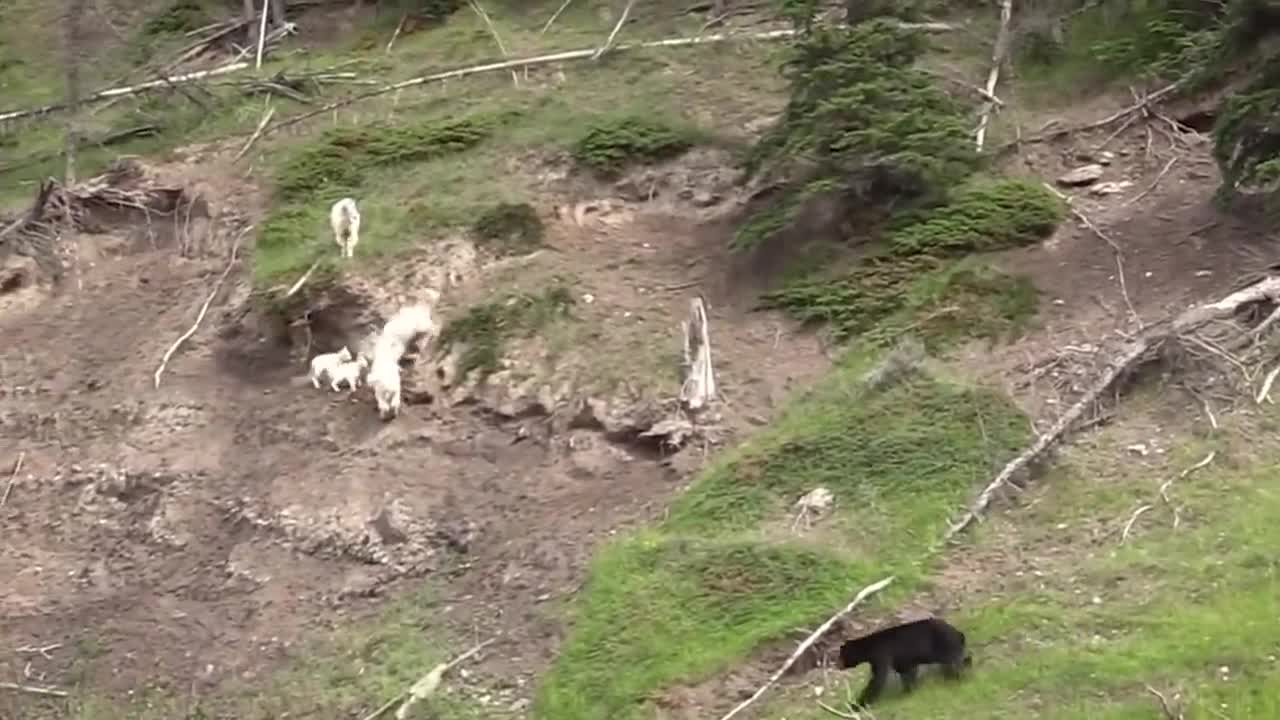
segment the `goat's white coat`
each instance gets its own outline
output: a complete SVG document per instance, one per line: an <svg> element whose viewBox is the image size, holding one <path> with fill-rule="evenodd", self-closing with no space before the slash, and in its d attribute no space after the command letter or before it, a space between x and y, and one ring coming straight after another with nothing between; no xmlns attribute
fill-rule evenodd
<svg viewBox="0 0 1280 720"><path fill-rule="evenodd" d="M344 363L351 362L352 356L348 347L344 346L339 352L320 354L311 359L309 377L314 387L319 389L321 381L327 377L332 379Z"/></svg>
<svg viewBox="0 0 1280 720"><path fill-rule="evenodd" d="M348 197L338 201L331 207L330 220L332 229L337 243L341 250L342 257L348 258L353 257L354 249L358 242L361 217L354 199Z"/></svg>
<svg viewBox="0 0 1280 720"><path fill-rule="evenodd" d="M401 404L401 382L399 361L413 340L423 334L435 334L435 327L429 307L425 305L415 305L402 308L393 315L384 326L375 343L374 355L368 377L368 383L373 390L380 416L384 421L398 416Z"/></svg>
<svg viewBox="0 0 1280 720"><path fill-rule="evenodd" d="M359 354L355 360L342 363L330 373L332 391L340 391L342 384L346 384L351 392L358 389L361 383L361 376L369 366L370 362L366 356Z"/></svg>

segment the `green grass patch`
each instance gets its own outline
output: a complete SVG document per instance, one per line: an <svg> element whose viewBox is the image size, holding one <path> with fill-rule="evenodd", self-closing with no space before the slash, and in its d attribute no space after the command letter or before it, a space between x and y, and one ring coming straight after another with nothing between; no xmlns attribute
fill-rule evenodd
<svg viewBox="0 0 1280 720"><path fill-rule="evenodd" d="M894 572L900 579L890 596L910 590L930 563L929 549L945 525L948 509L961 501L997 460L1004 458L1026 439L1026 422L999 396L915 373L892 385L871 388L861 380L871 361L848 360L818 388L793 404L778 425L708 469L675 505L663 526L614 542L598 556L574 613L573 630L535 703L535 717L559 720L649 718L654 710L647 704L672 684L695 683L734 664L763 644L830 613L861 587ZM832 489L838 508L823 528L821 540L800 540L784 531L770 531L772 521L786 525L794 499L820 484Z"/></svg>
<svg viewBox="0 0 1280 720"><path fill-rule="evenodd" d="M1189 441L1163 465L1125 470L1097 447L1073 449L1016 522L1024 529L1020 545L1032 566L1044 572L1002 578L995 597L984 597L951 616L965 631L975 657L974 672L961 684L927 682L912 696L892 695L875 711L882 720L953 718L958 705L975 720L1010 720L1034 715L1055 720L1160 717L1158 701L1144 689L1148 684L1171 697L1177 691L1186 717L1272 718L1280 712L1280 638L1275 631L1275 599L1280 591L1280 560L1266 550L1280 543L1280 527L1273 521L1280 508L1280 493L1274 492L1278 443L1225 424L1215 443L1216 462L1176 482L1170 490L1183 522L1174 530L1169 507L1159 504L1139 519L1125 545L1114 535L1089 541L1087 526L1100 521L1119 530L1139 505L1159 500L1158 485L1205 455L1206 443ZM775 715L811 720L826 716L806 702L775 708ZM1118 453L1133 429L1121 429L1112 437L1096 437L1097 444ZM1069 558L1037 550L1038 532L1046 542L1075 549ZM854 687L865 680L863 671L849 678ZM1269 433L1275 429L1259 426L1252 430Z"/></svg>
<svg viewBox="0 0 1280 720"><path fill-rule="evenodd" d="M616 175L631 165L656 162L680 155L703 139L703 135L690 125L669 121L657 115L606 115L595 120L572 145L571 154L576 162L602 175Z"/></svg>
<svg viewBox="0 0 1280 720"><path fill-rule="evenodd" d="M263 223L258 241L254 268L255 280L266 285L285 275L303 270L330 248L332 239L327 217L331 204L346 195L362 199L362 231L357 253L376 256L398 240L401 244L421 228L424 218L402 210L395 211L402 199L363 191L381 184L391 186L407 165L428 163L471 150L490 138L497 128L514 117L514 113L499 114L479 113L455 119L433 120L406 126L366 125L329 129L289 154L275 175L274 206ZM326 257L328 268L338 267Z"/></svg>
<svg viewBox="0 0 1280 720"><path fill-rule="evenodd" d="M490 249L499 256L527 254L542 246L546 228L533 206L528 203L503 203L496 204L483 212L472 226L473 235L479 239L481 245Z"/></svg>
<svg viewBox="0 0 1280 720"><path fill-rule="evenodd" d="M447 322L436 341L440 353L446 353L457 344L463 347L458 369L460 375L464 376L477 370L482 378L498 370L507 344L510 340L531 335L558 320L570 317L575 300L571 289L561 280L538 293L510 293L496 300L471 307L461 316Z"/></svg>

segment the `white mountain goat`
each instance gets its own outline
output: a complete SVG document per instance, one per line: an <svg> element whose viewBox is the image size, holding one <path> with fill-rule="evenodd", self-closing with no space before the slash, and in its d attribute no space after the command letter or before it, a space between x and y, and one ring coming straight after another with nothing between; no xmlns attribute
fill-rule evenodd
<svg viewBox="0 0 1280 720"><path fill-rule="evenodd" d="M330 218L331 226L335 236L335 240L341 249L342 257L348 258L353 257L354 249L358 242L361 217L354 199L348 197L338 201L331 207Z"/></svg>
<svg viewBox="0 0 1280 720"><path fill-rule="evenodd" d="M348 347L344 346L339 352L320 354L312 359L310 365L310 379L314 388L319 389L321 381L327 377L331 380L335 377L340 367L344 364L352 361L352 355Z"/></svg>
<svg viewBox="0 0 1280 720"><path fill-rule="evenodd" d="M358 389L361 383L362 374L369 368L370 360L361 352L355 360L342 363L330 373L332 391L339 392L344 382L350 391Z"/></svg>
<svg viewBox="0 0 1280 720"><path fill-rule="evenodd" d="M414 305L402 308L389 319L376 339L373 358L368 375L368 383L373 390L381 419L385 421L398 416L401 404L401 382L399 361L411 343L423 334L435 335L435 328L429 307L425 305Z"/></svg>

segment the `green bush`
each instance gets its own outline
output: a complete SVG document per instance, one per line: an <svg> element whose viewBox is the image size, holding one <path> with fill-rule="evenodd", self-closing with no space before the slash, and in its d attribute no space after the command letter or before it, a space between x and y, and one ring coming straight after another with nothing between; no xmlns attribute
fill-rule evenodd
<svg viewBox="0 0 1280 720"><path fill-rule="evenodd" d="M426 160L467 150L487 139L505 118L497 115L476 115L457 119L431 122L408 126L371 125L344 127L327 130L318 138L290 156L276 175L275 196L277 201L333 201L356 190L368 170L375 167Z"/></svg>
<svg viewBox="0 0 1280 720"><path fill-rule="evenodd" d="M1280 116L1280 57L1270 58L1248 86L1227 98L1220 109L1213 136L1215 158L1221 170L1225 191L1229 193L1237 189L1261 189L1274 191L1280 183L1280 125L1277 121Z"/></svg>
<svg viewBox="0 0 1280 720"><path fill-rule="evenodd" d="M633 164L656 162L678 156L695 145L699 135L693 130L657 118L632 115L621 115L602 118L594 122L573 145L571 153L576 162L602 175L614 175Z"/></svg>
<svg viewBox="0 0 1280 720"><path fill-rule="evenodd" d="M905 255L927 254L956 255L972 252L993 251L1035 243L1051 233L1064 216L1063 202L1039 183L1016 179L971 182L958 190L946 204L933 209L905 214L897 220L887 236L888 245L895 254Z"/></svg>

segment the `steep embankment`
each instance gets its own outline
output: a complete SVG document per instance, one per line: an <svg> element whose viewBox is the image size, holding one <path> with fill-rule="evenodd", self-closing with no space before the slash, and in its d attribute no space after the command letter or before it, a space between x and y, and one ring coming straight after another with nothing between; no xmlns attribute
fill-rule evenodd
<svg viewBox="0 0 1280 720"><path fill-rule="evenodd" d="M658 48L386 92L256 137L266 101L275 119L309 112L352 88L494 57L496 33L512 56L596 44L614 29L620 9L578 2L542 31L560 3L514 9L485 3L489 21L467 7L439 25L416 25L387 10L301 6L297 34L269 44L264 72L97 106L79 115L82 133L99 140L147 124L150 135L84 147L77 161L83 178L123 151L146 155L138 169L77 185L38 227L25 225L0 271L0 330L5 336L0 451L22 463L2 504L0 634L11 647L0 717L363 717L397 698L437 663L492 638L429 704L436 717L717 717L755 690L820 620L881 576L898 578L838 630L849 635L895 618L940 611L964 628L979 662L970 681L887 699L877 717L999 717L1150 717L1163 693L1172 711L1270 718L1277 708L1270 525L1273 412L1245 396L1268 374L1243 353L1225 364L1214 335L1190 338L1103 401L1060 456L999 500L984 523L951 547L937 544L948 523L1005 462L1081 395L1122 344L1185 305L1223 296L1275 249L1258 219L1210 202L1220 180L1209 140L1193 131L1214 98L1141 107L1126 92L1087 91L1081 50L1100 42L1095 14L1081 14L1058 60L1032 63L1033 16L1019 18L1017 58L988 138L994 168L968 150L989 55L985 11L929 38L879 29L826 35L806 72L780 78L770 44ZM369 395L316 392L302 379L308 355L360 342L404 302L434 302L445 331L405 371L406 413L390 425L378 422ZM85 38L102 59L85 85L106 84L144 55L166 60L192 42L183 34L222 17L199 3L126 13L101 5L113 22ZM641 434L672 413L680 379L680 327L694 293L709 301L720 396L679 453ZM37 180L61 166L61 134L38 122L6 135L5 203L25 211ZM791 676L747 712L757 717L825 716L864 675L815 672ZM39 42L14 36L3 10L0 80L32 104L55 97L56 74L27 72ZM624 39L697 33L708 18L672 3L634 9ZM365 221L355 262L339 264L324 215L342 195L358 197ZM236 56L241 27L183 67L212 68ZM154 383L161 356L192 323L227 268L204 319ZM778 18L733 7L728 29L773 29ZM819 486L833 491L834 506L804 513L794 503ZM778 118L790 95L833 100ZM1093 162L1100 177L1074 186L1057 179ZM916 184L946 190L905 214ZM831 636L799 666L809 671L839 639ZM835 176L804 176L808 157ZM1042 183L1076 197L1067 208Z"/></svg>

